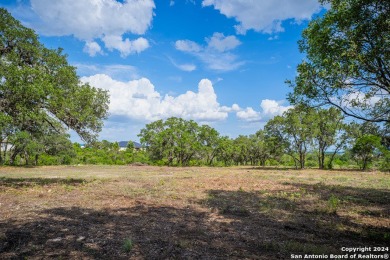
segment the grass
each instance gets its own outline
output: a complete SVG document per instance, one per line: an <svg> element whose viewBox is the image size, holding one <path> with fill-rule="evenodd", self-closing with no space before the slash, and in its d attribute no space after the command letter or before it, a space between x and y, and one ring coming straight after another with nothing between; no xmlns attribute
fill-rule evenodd
<svg viewBox="0 0 390 260"><path fill-rule="evenodd" d="M127 253L131 252L131 251L133 248L133 242L130 238L126 238L123 243L123 250Z"/></svg>
<svg viewBox="0 0 390 260"><path fill-rule="evenodd" d="M328 207L329 213L336 213L336 212L339 207L340 203L340 199L336 196L332 194L328 200Z"/></svg>
<svg viewBox="0 0 390 260"><path fill-rule="evenodd" d="M53 167L20 168L0 167L0 258L53 258L114 259L197 258L247 258L274 259L287 258L292 254L340 254L342 245L366 246L387 245L390 241L390 175L384 173L334 170L330 171L245 167L217 168L179 168L140 166L57 166ZM49 242L59 237L60 242Z"/></svg>

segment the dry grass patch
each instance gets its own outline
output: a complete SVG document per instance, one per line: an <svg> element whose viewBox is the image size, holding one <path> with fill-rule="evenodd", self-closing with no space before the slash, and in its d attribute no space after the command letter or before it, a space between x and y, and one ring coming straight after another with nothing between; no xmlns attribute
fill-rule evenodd
<svg viewBox="0 0 390 260"><path fill-rule="evenodd" d="M62 166L56 167L19 168L6 167L0 168L0 258L66 258L100 259L105 258L126 259L130 257L136 259L177 258L228 259L278 259L301 253L323 254L340 253L341 246L370 246L387 245L390 241L390 175L377 172L366 173L350 171L332 171L279 169L242 167L222 168L179 168L140 166Z"/></svg>

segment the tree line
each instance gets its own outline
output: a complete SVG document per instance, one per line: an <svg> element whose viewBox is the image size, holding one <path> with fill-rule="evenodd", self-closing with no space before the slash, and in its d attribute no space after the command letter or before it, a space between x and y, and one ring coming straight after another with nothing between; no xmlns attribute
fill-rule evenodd
<svg viewBox="0 0 390 260"><path fill-rule="evenodd" d="M83 147L76 143L72 144L64 135L48 136L47 142L39 143L27 136L21 135L16 136L14 147L9 151L2 149L3 163L12 164L50 165L57 164L110 164L123 165L135 163L144 163L154 165L179 166L237 166L241 165L262 166L286 166L301 169L309 167L317 167L321 169L344 168L359 168L364 170L373 167L385 170L390 170L390 135L371 121L359 124L355 122L347 122L340 110L332 107L325 109L315 109L307 107L298 106L286 111L282 116L277 116L267 122L264 128L251 135L241 135L235 138L224 137L215 129L207 125L200 125L194 121L174 117L149 123L140 131L139 135L143 148L136 150L131 140L125 149L120 149L118 142L100 141L95 141ZM16 149L19 153L15 158L11 158L15 153Z"/></svg>
<svg viewBox="0 0 390 260"><path fill-rule="evenodd" d="M194 121L174 117L163 120L159 120L146 125L140 132L139 136L144 148L140 150L135 150L131 141L123 151L117 142L101 141L93 141L82 147L78 143L72 144L67 135L53 131L47 127L47 132L38 139L24 131L6 132L6 142L1 142L0 158L1 164L16 165L91 164L117 164L122 165L138 162L158 165L177 166L190 166L197 165L220 166L245 165L259 166L274 165L294 166L295 168L318 167L322 169L330 169L334 167L351 167L358 166L362 169L366 169L372 165L384 169L390 169L390 134L373 122L365 122L361 124L354 122L347 123L342 113L337 109L333 107L326 109L316 109L297 105L280 116L276 116L267 122L264 128L251 135L241 135L236 138L230 138L222 135L215 129L207 125L200 125Z"/></svg>
<svg viewBox="0 0 390 260"><path fill-rule="evenodd" d="M389 169L390 149L389 137L376 124L368 122L361 124L354 122L346 123L341 111L333 107L326 109L315 109L301 106L297 106L281 115L275 117L267 122L264 128L249 136L241 135L233 139L226 136L222 136L213 128L207 125L198 125L195 121L172 117L165 120L159 120L146 125L139 135L141 142L146 148L152 162L169 166L212 165L257 165L261 166L270 165L293 165L297 168L301 169L305 168L309 157L311 161L311 165L323 169L333 169L335 158L345 157L350 165L353 160L359 168L366 169L375 162L382 169Z"/></svg>

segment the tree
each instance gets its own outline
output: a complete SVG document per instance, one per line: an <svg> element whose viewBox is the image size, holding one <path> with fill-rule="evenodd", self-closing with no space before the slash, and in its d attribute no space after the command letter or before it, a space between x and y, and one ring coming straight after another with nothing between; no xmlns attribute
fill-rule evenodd
<svg viewBox="0 0 390 260"><path fill-rule="evenodd" d="M207 125L202 125L199 130L199 140L202 147L201 152L202 153L203 153L206 158L206 162L208 165L212 165L213 161L217 154L219 146L220 140L219 134L218 131L211 127Z"/></svg>
<svg viewBox="0 0 390 260"><path fill-rule="evenodd" d="M129 141L126 146L126 148L125 152L127 156L127 157L132 158L130 159L131 163L134 163L134 154L135 146L133 141Z"/></svg>
<svg viewBox="0 0 390 260"><path fill-rule="evenodd" d="M76 156L76 152L74 147L72 143L69 139L69 135L64 133L58 133L53 131L52 133L44 136L43 139L38 142L39 144L43 145L43 150L42 152L48 155L52 156L56 156L59 164L69 164L72 158ZM35 159L35 165L38 165L38 158L40 154L36 154Z"/></svg>
<svg viewBox="0 0 390 260"><path fill-rule="evenodd" d="M277 142L284 148L284 152L293 158L296 168L305 169L306 155L312 143L314 131L313 116L313 110L306 107L299 106L285 112L282 116L277 116L267 122L265 129L266 135L275 142Z"/></svg>
<svg viewBox="0 0 390 260"><path fill-rule="evenodd" d="M220 138L218 147L217 152L217 156L218 160L223 161L225 166L227 166L231 165L231 162L233 158L234 151L234 147L233 140L226 136Z"/></svg>
<svg viewBox="0 0 390 260"><path fill-rule="evenodd" d="M252 145L251 147L252 153L256 155L255 160L255 164L257 164L257 160L259 161L261 166L265 166L267 160L271 158L272 156L272 152L277 150L273 150L278 148L272 147L269 142L267 142L266 134L264 130L258 130L255 135L251 135L250 137Z"/></svg>
<svg viewBox="0 0 390 260"><path fill-rule="evenodd" d="M368 167L369 163L371 163L374 158L374 157L379 156L380 152L383 148L381 144L381 138L378 136L373 135L369 134L365 134L357 139L351 151L354 159L358 162L359 165L362 170L366 170Z"/></svg>
<svg viewBox="0 0 390 260"><path fill-rule="evenodd" d="M347 139L347 135L343 133L344 125L343 120L344 118L339 110L333 107L327 109L319 109L314 111L314 142L316 147L319 167L321 169L325 169L325 156L327 151L333 146L333 151L330 156L328 164L328 168L332 168L332 163L335 156L346 144Z"/></svg>
<svg viewBox="0 0 390 260"><path fill-rule="evenodd" d="M295 82L287 81L295 89L289 95L289 101L294 104L303 103L313 106L333 105L343 111L346 115L367 121L376 122L390 122L390 1L376 0L321 0L323 4L330 3L331 7L323 16L311 21L308 27L302 34L302 39L299 43L300 51L306 54L306 59L297 67L298 73Z"/></svg>
<svg viewBox="0 0 390 260"><path fill-rule="evenodd" d="M138 135L142 144L146 147L152 161L156 161L161 160L165 157L169 159L171 154L173 154L172 147L173 147L173 143L169 135L164 135L165 128L163 120L158 120L151 123L146 124L145 128L141 129L140 133Z"/></svg>
<svg viewBox="0 0 390 260"><path fill-rule="evenodd" d="M87 84L82 84L76 74L75 68L69 65L66 58L61 49L53 50L47 49L39 42L38 37L33 30L25 27L11 16L4 8L0 8L0 119L7 119L7 126L0 126L0 136L5 137L5 128L12 129L12 134L20 136L27 134L33 136L37 141L42 140L38 137L43 135L50 129L61 134L67 128L73 129L85 141L90 142L95 139L103 124L103 119L107 118L108 102L108 92L92 87Z"/></svg>
<svg viewBox="0 0 390 260"><path fill-rule="evenodd" d="M141 143L145 145L150 153L151 159L156 161L164 159L166 164L171 165L176 164L182 166L188 166L192 158L200 152L202 145L200 135L200 128L198 124L192 120L188 121L180 118L172 117L164 121L160 120L147 124L145 128L141 130L139 135Z"/></svg>
<svg viewBox="0 0 390 260"><path fill-rule="evenodd" d="M278 161L279 163L284 154L286 146L288 145L279 131L280 130L278 124L267 123L263 130L264 140L267 152L269 157L268 159L272 159Z"/></svg>

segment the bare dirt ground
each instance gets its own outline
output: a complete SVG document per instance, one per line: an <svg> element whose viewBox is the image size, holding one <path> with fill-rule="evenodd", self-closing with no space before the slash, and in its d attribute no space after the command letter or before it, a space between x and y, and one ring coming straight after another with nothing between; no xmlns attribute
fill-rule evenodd
<svg viewBox="0 0 390 260"><path fill-rule="evenodd" d="M20 168L0 167L0 259L290 259L292 254L300 255L309 254L317 255L344 254L342 247L362 247L388 246L390 241L390 175L378 172L299 170L286 169L242 167L224 168L177 168L142 166L63 166L55 167Z"/></svg>

